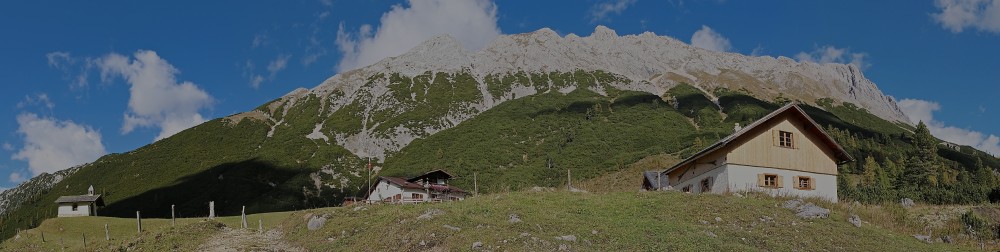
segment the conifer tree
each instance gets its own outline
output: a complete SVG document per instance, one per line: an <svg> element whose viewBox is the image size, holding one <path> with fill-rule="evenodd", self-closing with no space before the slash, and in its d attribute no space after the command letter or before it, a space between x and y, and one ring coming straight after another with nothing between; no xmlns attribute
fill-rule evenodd
<svg viewBox="0 0 1000 252"><path fill-rule="evenodd" d="M937 148L934 139L926 125L921 120L918 124L913 136L913 143L916 150L910 154L910 158L907 162L906 177L907 182L913 186L938 186L939 180L939 166L936 152Z"/></svg>

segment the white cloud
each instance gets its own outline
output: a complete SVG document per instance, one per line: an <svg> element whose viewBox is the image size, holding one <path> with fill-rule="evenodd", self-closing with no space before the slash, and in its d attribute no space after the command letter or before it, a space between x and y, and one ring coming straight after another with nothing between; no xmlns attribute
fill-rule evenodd
<svg viewBox="0 0 1000 252"><path fill-rule="evenodd" d="M63 121L54 118L42 117L32 113L23 113L17 116L17 121L19 125L17 132L23 137L23 148L13 155L12 159L28 162L29 167L33 174L37 175L45 172L50 173L95 160L106 153L101 140L101 134L88 126L77 124L69 120Z"/></svg>
<svg viewBox="0 0 1000 252"><path fill-rule="evenodd" d="M967 145L994 155L1000 155L1000 137L991 134L989 135L979 132L947 125L943 122L934 119L933 113L941 109L940 104L936 102L914 99L903 99L898 103L903 111L914 124L921 121L926 124L932 135L946 141L962 145Z"/></svg>
<svg viewBox="0 0 1000 252"><path fill-rule="evenodd" d="M320 3L325 6L329 6L328 7L333 5L333 0L319 0Z"/></svg>
<svg viewBox="0 0 1000 252"><path fill-rule="evenodd" d="M283 55L278 55L276 59L272 61L268 64L267 69L269 73L269 79L273 80L278 72L284 70L287 66L288 61L291 57L291 55L281 54Z"/></svg>
<svg viewBox="0 0 1000 252"><path fill-rule="evenodd" d="M932 18L943 27L954 33L958 33L962 32L967 28L974 28L980 31L996 33L1000 33L1000 0L936 0L935 5L940 12L931 14Z"/></svg>
<svg viewBox="0 0 1000 252"><path fill-rule="evenodd" d="M4 142L2 145L2 149L6 151L13 151L14 149L13 145L7 142Z"/></svg>
<svg viewBox="0 0 1000 252"><path fill-rule="evenodd" d="M21 173L17 172L12 172L9 176L9 182L14 183L19 183L24 181L25 180L26 180ZM0 190L0 192L7 190L7 188L2 189L4 190Z"/></svg>
<svg viewBox="0 0 1000 252"><path fill-rule="evenodd" d="M268 44L269 42L267 33L262 32L262 33L255 34L255 35L251 43L251 48L254 49Z"/></svg>
<svg viewBox="0 0 1000 252"><path fill-rule="evenodd" d="M113 52L95 61L101 71L102 80L106 81L112 77L119 76L126 80L130 86L130 97L128 105L128 110L124 115L124 123L121 130L123 134L127 134L139 127L152 127L159 128L160 132L155 139L159 140L206 121L198 111L209 106L213 103L212 97L194 83L186 81L179 83L174 76L180 72L153 51L140 50L135 53L133 59Z"/></svg>
<svg viewBox="0 0 1000 252"><path fill-rule="evenodd" d="M71 56L71 54L67 52L55 51L57 52L51 52L46 54L46 58L49 66L62 72L63 72L63 78L68 80L73 79L71 81L73 85L72 87L84 87L88 84L87 79L89 70L92 66L88 60L82 60ZM77 64L82 62L83 64L81 69L74 68ZM76 71L76 76L72 78L72 76Z"/></svg>
<svg viewBox="0 0 1000 252"><path fill-rule="evenodd" d="M19 109L29 106L36 105L40 105L48 109L53 109L55 105L50 99L46 93L39 93L34 96L28 95L25 96L25 99L17 103L16 107Z"/></svg>
<svg viewBox="0 0 1000 252"><path fill-rule="evenodd" d="M251 86L255 89L259 88L261 84L264 80L263 76L259 75L253 75L251 78L250 82Z"/></svg>
<svg viewBox="0 0 1000 252"><path fill-rule="evenodd" d="M620 14L629 7L637 1L635 0L616 0L612 2L599 3L593 6L590 13L591 22L595 22L606 19L608 15L612 13L616 14Z"/></svg>
<svg viewBox="0 0 1000 252"><path fill-rule="evenodd" d="M691 39L691 45L697 47L709 50L721 52L727 52L733 50L730 41L719 33L707 26L703 25L702 28L694 33Z"/></svg>
<svg viewBox="0 0 1000 252"><path fill-rule="evenodd" d="M848 64L853 65L861 69L866 69L872 65L866 61L868 54L863 52L852 52L850 48L839 48L829 45L816 48L813 52L801 52L795 55L795 58L802 62L813 62L822 64L833 63Z"/></svg>
<svg viewBox="0 0 1000 252"><path fill-rule="evenodd" d="M385 58L399 55L426 40L441 34L448 34L453 37L469 50L477 50L487 45L500 35L501 31L497 25L497 6L491 2L483 0L453 1L443 0L408 0L409 8L397 4L381 16L379 27L374 33L371 25L361 25L357 33L346 31L342 22L337 34L336 44L343 56L337 67L338 72L342 72L373 64Z"/></svg>

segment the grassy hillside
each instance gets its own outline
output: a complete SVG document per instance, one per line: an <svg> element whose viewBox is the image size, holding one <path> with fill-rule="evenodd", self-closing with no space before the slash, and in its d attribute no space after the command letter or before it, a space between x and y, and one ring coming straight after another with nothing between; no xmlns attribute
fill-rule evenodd
<svg viewBox="0 0 1000 252"><path fill-rule="evenodd" d="M410 78L397 75L372 76L369 85L380 79L390 82L388 98L400 103L366 114L370 104L357 100L336 111L329 110L331 100L344 95L336 92L328 99L310 95L294 101L279 100L258 107L259 111L270 111L269 118L234 120L218 118L131 152L103 156L52 187L40 190L15 209L7 209L0 219L0 238L12 237L17 229L28 229L55 215L54 200L61 195L83 194L91 184L104 195L108 206L101 215L128 217L140 210L150 217L167 217L170 205L176 205L180 216L206 216L207 201L215 201L220 214L233 215L246 205L250 212L281 211L334 206L345 196L361 195L364 187L364 160L332 141L306 138L322 122L325 136L355 133L366 122L358 118L368 115L383 123L372 129L375 134L389 134L396 126L441 127L445 122L435 116L469 110L468 102L482 98L468 74L441 75L428 73ZM540 93L509 100L451 128L417 139L397 152L389 152L379 175L410 176L432 169L445 169L459 177L453 183L471 190L475 173L481 192L501 192L536 186L564 186L567 169L579 180L612 175L631 178L638 187L638 176L628 165L653 155L683 158L731 133L734 123L746 125L782 105L774 102L760 100L742 91L718 89L709 94L683 83L662 94L617 90L607 83L627 81L606 72L579 72L542 75L518 74L488 77L485 81L491 93L502 94L515 84L533 87ZM1000 167L999 159L967 147L956 150L939 146L935 154L934 186L905 181L909 158L919 149L915 148L912 127L888 122L852 105L819 100L818 107L804 106L858 161L842 167L841 199L868 202L894 202L903 197L931 203L977 203L1000 197L996 178L988 172ZM561 93L570 83L578 86L571 93ZM662 163L641 169L664 169ZM878 167L866 163L869 156ZM618 183L625 188L634 188L625 183Z"/></svg>
<svg viewBox="0 0 1000 252"><path fill-rule="evenodd" d="M392 250L397 251L431 250L435 251L468 250L478 241L487 250L541 251L559 249L613 251L665 250L754 251L830 250L843 251L969 251L978 249L978 242L943 228L931 229L935 238L950 235L957 244L924 243L911 236L924 230L916 227L926 223L918 213L924 211L922 206L909 210L894 206L881 206L817 203L833 210L829 218L809 220L799 218L790 210L780 207L784 200L752 194L740 197L730 195L690 194L675 192L572 193L560 190L551 192L513 192L492 194L452 203L408 205L379 205L360 207L340 207L250 215L251 233L255 233L257 220L261 218L266 230L278 230L283 236L273 241L312 251ZM87 250L135 250L140 251L191 250L224 237L222 225L238 229L238 217L221 218L212 223L198 219L184 219L171 227L168 220L145 220L146 232L135 235L134 219L117 219L101 217L49 219L39 228L22 232L20 238L8 240L0 245L0 250L33 251L57 250L64 245L68 251L83 251L82 234L88 234ZM324 216L328 219L321 228L309 231L307 223L315 216ZM865 222L859 229L845 220L852 213L860 215ZM103 241L103 223L111 224L112 241ZM943 227L955 226L953 219L943 220ZM38 242L43 231L48 242ZM511 222L511 215L516 215L520 222ZM556 237L570 237L576 240L561 240ZM430 218L420 218L427 213L433 213Z"/></svg>

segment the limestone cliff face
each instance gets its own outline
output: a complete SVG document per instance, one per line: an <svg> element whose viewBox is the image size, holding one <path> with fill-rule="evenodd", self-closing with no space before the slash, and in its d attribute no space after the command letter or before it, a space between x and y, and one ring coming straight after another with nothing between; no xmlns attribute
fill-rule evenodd
<svg viewBox="0 0 1000 252"><path fill-rule="evenodd" d="M754 57L734 53L716 52L694 47L675 39L648 33L620 36L606 27L598 26L591 35L584 37L574 35L560 36L548 28L529 33L501 36L484 49L474 52L467 51L454 39L445 35L435 37L399 56L385 59L373 65L335 75L311 90L300 89L269 105L269 110L258 116L274 124L281 124L279 111L295 106L296 102L311 97L319 98L322 105L319 109L326 115L359 117L361 122L345 128L317 121L311 138L325 137L360 156L372 156L382 159L417 139L454 126L505 101L550 90L566 92L576 89L574 85L553 88L552 73L597 72L611 73L615 78L600 80L615 88L661 94L679 83L689 83L709 92L719 87L746 91L762 99L787 98L812 104L819 98L829 98L836 102L853 103L889 121L908 123L905 116L891 97L885 95L853 65L800 62L784 57ZM436 118L423 118L421 123L393 123L384 121L386 117L400 116L429 107L445 110L435 114ZM426 98L461 89L470 92L468 96L446 101L447 107ZM516 76L542 76L538 78L516 78ZM451 85L443 90L439 85ZM339 111L349 107L349 113Z"/></svg>

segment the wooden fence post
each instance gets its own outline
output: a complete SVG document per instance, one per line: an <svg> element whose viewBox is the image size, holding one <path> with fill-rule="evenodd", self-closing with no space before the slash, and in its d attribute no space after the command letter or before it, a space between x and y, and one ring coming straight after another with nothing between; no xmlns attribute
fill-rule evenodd
<svg viewBox="0 0 1000 252"><path fill-rule="evenodd" d="M109 226L107 223L104 225L106 241L109 241L110 239L109 230Z"/></svg>
<svg viewBox="0 0 1000 252"><path fill-rule="evenodd" d="M567 169L567 190L572 190L571 175L570 169Z"/></svg>
<svg viewBox="0 0 1000 252"><path fill-rule="evenodd" d="M263 234L262 221L260 218L258 221L259 226L258 224L258 232L259 234Z"/></svg>
<svg viewBox="0 0 1000 252"><path fill-rule="evenodd" d="M209 214L209 219L214 219L215 217L214 205L214 201L210 201L209 204L210 211Z"/></svg>
<svg viewBox="0 0 1000 252"><path fill-rule="evenodd" d="M136 211L137 228L137 232L140 233L141 233L142 229L141 220L140 211Z"/></svg>
<svg viewBox="0 0 1000 252"><path fill-rule="evenodd" d="M474 172L474 196L478 196L478 188L477 177L477 173Z"/></svg>
<svg viewBox="0 0 1000 252"><path fill-rule="evenodd" d="M87 246L86 235L87 234L83 233L83 247L86 248Z"/></svg>
<svg viewBox="0 0 1000 252"><path fill-rule="evenodd" d="M171 214L172 226L175 225L176 220L175 219L175 206L173 203L171 206Z"/></svg>
<svg viewBox="0 0 1000 252"><path fill-rule="evenodd" d="M241 227L244 229L248 228L248 226L246 216L245 206L242 207L241 218Z"/></svg>
<svg viewBox="0 0 1000 252"><path fill-rule="evenodd" d="M44 234L44 231L43 230L39 230L40 232L40 236L43 243L46 242Z"/></svg>

